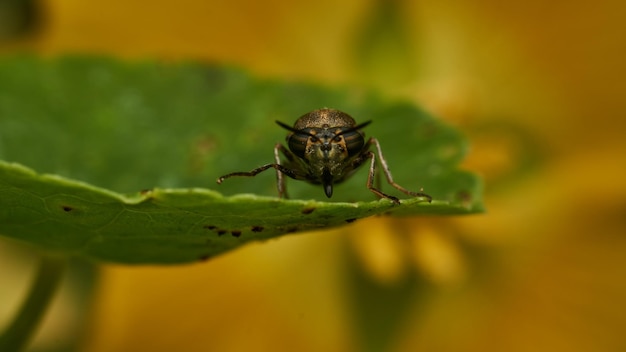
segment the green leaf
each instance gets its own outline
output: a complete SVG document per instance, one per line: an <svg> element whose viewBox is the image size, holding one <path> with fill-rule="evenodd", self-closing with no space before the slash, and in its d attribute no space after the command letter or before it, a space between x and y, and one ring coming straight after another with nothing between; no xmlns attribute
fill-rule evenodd
<svg viewBox="0 0 626 352"><path fill-rule="evenodd" d="M386 104L376 97L350 89L334 90L309 84L258 79L233 69L189 63L167 64L152 62L127 63L101 58L68 58L46 61L22 57L0 60L0 159L0 197L0 234L50 250L118 263L178 263L207 259L251 241L273 238L289 233L342 225L360 218L375 215L464 214L482 211L480 182L475 175L455 169L468 148L460 133L409 104ZM396 182L412 190L423 189L434 198L432 203L398 194L383 181L383 190L404 199L399 207L387 200L378 200L365 188L366 166L348 181L336 187L332 200L328 202L321 187L291 180L287 181L292 200L277 199L273 170L252 178L231 178L218 186L214 180L225 173L250 170L273 160L273 146L286 135L272 120L290 123L307 111L326 106L349 112L357 121L374 120L365 131L379 140Z"/></svg>

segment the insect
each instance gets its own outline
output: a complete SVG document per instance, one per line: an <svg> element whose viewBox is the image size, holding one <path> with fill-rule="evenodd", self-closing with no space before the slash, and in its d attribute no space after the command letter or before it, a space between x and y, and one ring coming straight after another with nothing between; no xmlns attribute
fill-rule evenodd
<svg viewBox="0 0 626 352"><path fill-rule="evenodd" d="M348 114L335 109L324 108L312 111L300 117L292 127L280 121L275 121L278 125L290 132L286 138L288 149L278 142L274 148L274 163L266 164L248 172L235 172L219 177L216 183L221 184L225 179L235 176L246 176L251 177L273 167L276 171L279 197L287 197L285 182L285 176L298 180L303 180L313 184L322 185L326 196L330 199L333 193L333 186L342 182L348 178L362 165L369 160L370 164L366 187L377 196L381 198L386 198L397 204L401 204L397 197L384 193L373 185L376 174L376 154L382 167L388 183L395 188L408 195L425 198L430 202L432 198L427 194L420 192L413 192L406 189L394 182L384 157L378 140L372 137L366 141L365 136L361 129L369 125L371 121L356 124L355 120ZM286 160L281 160L281 152ZM369 150L373 146L376 152Z"/></svg>

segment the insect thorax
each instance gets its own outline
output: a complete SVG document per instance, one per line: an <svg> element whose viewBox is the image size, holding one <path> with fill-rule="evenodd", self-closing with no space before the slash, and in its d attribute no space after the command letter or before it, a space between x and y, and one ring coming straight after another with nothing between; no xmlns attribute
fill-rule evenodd
<svg viewBox="0 0 626 352"><path fill-rule="evenodd" d="M294 129L299 130L310 128L321 128L325 125L327 126L350 127L355 126L356 122L350 115L339 110L325 108L312 111L298 118L293 127Z"/></svg>

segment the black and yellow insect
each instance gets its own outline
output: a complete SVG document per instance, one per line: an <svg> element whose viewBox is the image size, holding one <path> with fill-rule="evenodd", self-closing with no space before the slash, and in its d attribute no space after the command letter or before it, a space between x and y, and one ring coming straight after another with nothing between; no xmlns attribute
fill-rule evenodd
<svg viewBox="0 0 626 352"><path fill-rule="evenodd" d="M225 179L234 176L254 176L270 168L276 169L277 175L277 189L280 197L286 197L285 176L298 180L303 180L313 184L321 184L327 197L331 197L333 193L333 186L346 180L366 161L371 161L366 185L368 189L379 197L388 199L399 205L399 198L384 193L373 185L376 171L376 155L377 155L389 185L408 195L426 198L430 203L431 197L425 193L409 191L394 182L382 152L379 142L373 137L365 141L365 136L361 129L371 123L371 120L358 125L350 115L338 110L325 108L312 111L300 117L292 127L276 120L276 123L290 132L286 138L288 149L278 142L274 148L275 163L266 164L249 172L235 172L219 177L216 183L221 184ZM371 145L375 147L376 154L370 149ZM286 160L281 160L281 152Z"/></svg>

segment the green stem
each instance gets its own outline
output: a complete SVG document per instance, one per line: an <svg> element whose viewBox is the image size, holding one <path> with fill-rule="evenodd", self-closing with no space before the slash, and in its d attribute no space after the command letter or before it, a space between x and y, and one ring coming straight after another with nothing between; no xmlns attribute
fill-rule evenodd
<svg viewBox="0 0 626 352"><path fill-rule="evenodd" d="M0 337L0 351L20 351L24 349L37 328L63 276L66 262L64 258L45 254L41 258L36 276L28 296L20 308L13 322Z"/></svg>

